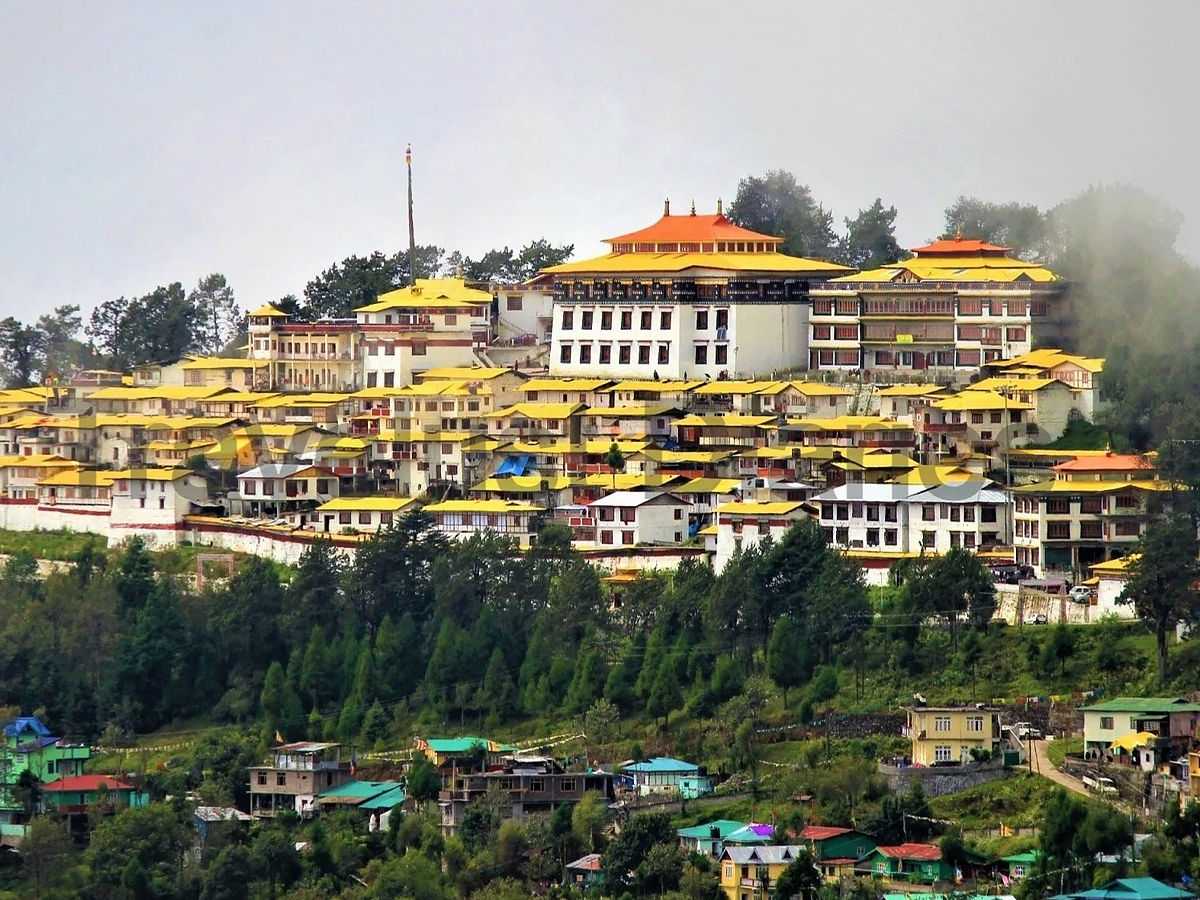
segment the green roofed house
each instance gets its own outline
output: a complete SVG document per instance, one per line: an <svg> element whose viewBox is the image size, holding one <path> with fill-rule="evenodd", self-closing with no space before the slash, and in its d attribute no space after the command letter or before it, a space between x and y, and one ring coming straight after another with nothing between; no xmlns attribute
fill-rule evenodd
<svg viewBox="0 0 1200 900"><path fill-rule="evenodd" d="M1028 874L1040 856L1040 851L1035 850L1014 854L1002 858L1001 863L1006 864L1008 870L1006 876L1010 882L1022 879Z"/></svg>
<svg viewBox="0 0 1200 900"><path fill-rule="evenodd" d="M623 765L623 771L632 778L633 786L636 792L641 795L664 793L677 793L686 798L695 798L712 791L712 782L696 764L668 757L658 757L647 760Z"/></svg>
<svg viewBox="0 0 1200 900"><path fill-rule="evenodd" d="M1154 878L1146 877L1116 879L1101 887L1071 894L1063 895L1071 900L1194 900L1197 894L1173 887Z"/></svg>
<svg viewBox="0 0 1200 900"><path fill-rule="evenodd" d="M693 852L709 856L714 859L719 858L724 847L724 840L726 836L745 827L749 823L733 820L718 819L704 824L678 829L677 834L680 840L680 848L686 853Z"/></svg>
<svg viewBox="0 0 1200 900"><path fill-rule="evenodd" d="M333 789L320 794L317 799L317 806L321 811L332 808L351 808L368 809L367 804L388 797L399 797L386 810L403 802L404 796L403 785L398 782L388 781L376 782L355 780L344 783ZM369 808L378 809L378 805Z"/></svg>
<svg viewBox="0 0 1200 900"><path fill-rule="evenodd" d="M955 876L954 867L943 859L940 848L936 845L910 842L898 845L875 847L856 867L864 874L878 876L887 880L929 884L939 881L953 881Z"/></svg>
<svg viewBox="0 0 1200 900"><path fill-rule="evenodd" d="M473 736L465 736L456 738L416 738L414 749L421 752L439 769L454 765L465 770L483 771L487 767L496 763L501 755L519 751L516 746Z"/></svg>
<svg viewBox="0 0 1200 900"><path fill-rule="evenodd" d="M27 813L15 790L22 775L28 773L42 783L47 784L63 777L81 776L84 764L92 753L87 745L69 742L51 734L50 730L36 717L16 717L3 726L3 741L0 745L0 844L16 845L24 835L23 822Z"/></svg>
<svg viewBox="0 0 1200 900"><path fill-rule="evenodd" d="M1127 761L1148 768L1158 762L1173 759L1186 754L1200 727L1200 705L1178 697L1154 698L1124 698L1115 698L1081 708L1084 716L1084 753L1086 758ZM1121 738L1128 742L1137 735L1136 746L1122 749Z"/></svg>

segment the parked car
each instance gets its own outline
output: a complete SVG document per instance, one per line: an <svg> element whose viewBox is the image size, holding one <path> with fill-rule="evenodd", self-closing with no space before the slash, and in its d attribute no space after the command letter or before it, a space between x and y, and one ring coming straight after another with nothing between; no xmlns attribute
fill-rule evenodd
<svg viewBox="0 0 1200 900"><path fill-rule="evenodd" d="M1029 616L1025 619L1026 624L1035 625L1043 625L1048 624L1048 616L1044 613L1037 613Z"/></svg>
<svg viewBox="0 0 1200 900"><path fill-rule="evenodd" d="M1069 599L1077 603L1089 603L1092 595L1092 589L1085 585L1076 585L1071 587L1068 593Z"/></svg>

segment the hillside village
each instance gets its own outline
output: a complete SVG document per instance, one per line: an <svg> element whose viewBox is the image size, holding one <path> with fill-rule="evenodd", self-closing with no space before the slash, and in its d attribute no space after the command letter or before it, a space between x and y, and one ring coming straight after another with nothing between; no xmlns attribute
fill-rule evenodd
<svg viewBox="0 0 1200 900"><path fill-rule="evenodd" d="M487 528L530 546L543 522L567 524L577 547L611 574L707 554L719 570L736 549L782 533L798 517L818 516L830 542L861 562L871 583L881 583L896 560L959 546L1046 579L1080 582L1114 573L1167 488L1150 459L1060 446L1070 424L1094 421L1105 405L1098 378L1104 361L1054 350L1063 282L1043 267L1014 258L1002 247L965 239L937 241L896 265L861 273L776 252L778 240L693 211L609 241L608 256L554 266L524 285L475 285L456 278L420 279L356 310L354 320L297 321L269 304L249 312L244 358L191 357L139 366L131 373L81 372L52 386L10 390L0 395L0 528L90 530L116 543L137 534L156 547L188 542L294 560L318 536L351 553L357 542L419 503L451 539Z"/></svg>
<svg viewBox="0 0 1200 900"><path fill-rule="evenodd" d="M712 900L990 896L1092 900L1187 900L1196 865L1191 827L1200 790L1200 704L1191 696L1123 696L1102 688L1149 683L1118 655L1136 644L1139 609L1123 597L1150 525L1177 497L1156 456L1097 447L1105 360L1069 352L1064 279L1000 246L960 235L914 249L912 258L865 271L779 252L780 239L737 226L717 214L673 214L610 241L608 255L553 265L521 285L425 277L381 294L346 319L304 320L267 303L249 311L239 354L159 360L122 372L81 369L41 386L0 390L0 531L98 535L108 561L76 556L70 578L111 578L120 614L134 623L115 671L9 721L0 758L0 844L22 855L43 844L42 821L62 830L59 862L86 857L93 877L123 848L119 822L141 821L171 834L162 854L142 848L147 873L103 875L140 897L202 869L205 897L218 877L300 897L667 895ZM1088 655L1087 684L1053 694L1000 698L976 690L976 664L989 640L992 660L1022 652L1045 683L1069 683L1068 662ZM170 723L169 686L192 681L189 712L218 715L245 733L162 742L132 734ZM195 548L200 580L182 590L149 554ZM1009 789L1022 801L960 822L953 798ZM162 666L143 661L165 624L197 639ZM5 585L38 615L34 574L6 572ZM59 737L45 706L79 718L91 732ZM868 671L888 682L885 702L866 701ZM1188 649L1172 646L1175 684L1187 681ZM782 609L748 610L756 590L776 593ZM423 552L421 584L392 580ZM912 669L938 690L929 701L906 676ZM373 609L371 591L393 591L392 610ZM257 619L261 597L286 625ZM471 736L472 724L501 731L505 740ZM204 562L228 566L205 586ZM197 625L204 602L224 611ZM955 589L962 609L937 604Z"/></svg>

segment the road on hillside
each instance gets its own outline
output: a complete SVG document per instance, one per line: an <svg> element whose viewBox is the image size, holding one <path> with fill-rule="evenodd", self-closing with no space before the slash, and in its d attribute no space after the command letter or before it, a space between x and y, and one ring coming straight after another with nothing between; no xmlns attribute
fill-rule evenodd
<svg viewBox="0 0 1200 900"><path fill-rule="evenodd" d="M1055 767L1049 759L1046 750L1046 743L1044 739L1029 741L1029 756L1032 761L1031 770L1078 794L1090 797L1094 796L1083 783L1080 779L1062 772Z"/></svg>

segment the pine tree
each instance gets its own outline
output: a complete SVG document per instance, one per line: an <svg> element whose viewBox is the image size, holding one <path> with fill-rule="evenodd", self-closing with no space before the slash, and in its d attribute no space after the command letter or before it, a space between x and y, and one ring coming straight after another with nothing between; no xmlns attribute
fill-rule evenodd
<svg viewBox="0 0 1200 900"><path fill-rule="evenodd" d="M656 718L662 717L664 725L669 724L669 713L681 704L682 698L680 686L672 663L669 658L664 658L659 665L647 702L647 711Z"/></svg>
<svg viewBox="0 0 1200 900"><path fill-rule="evenodd" d="M589 649L578 655L571 684L568 690L564 706L565 711L569 713L583 713L600 696L604 683L603 665L599 655L594 649Z"/></svg>

